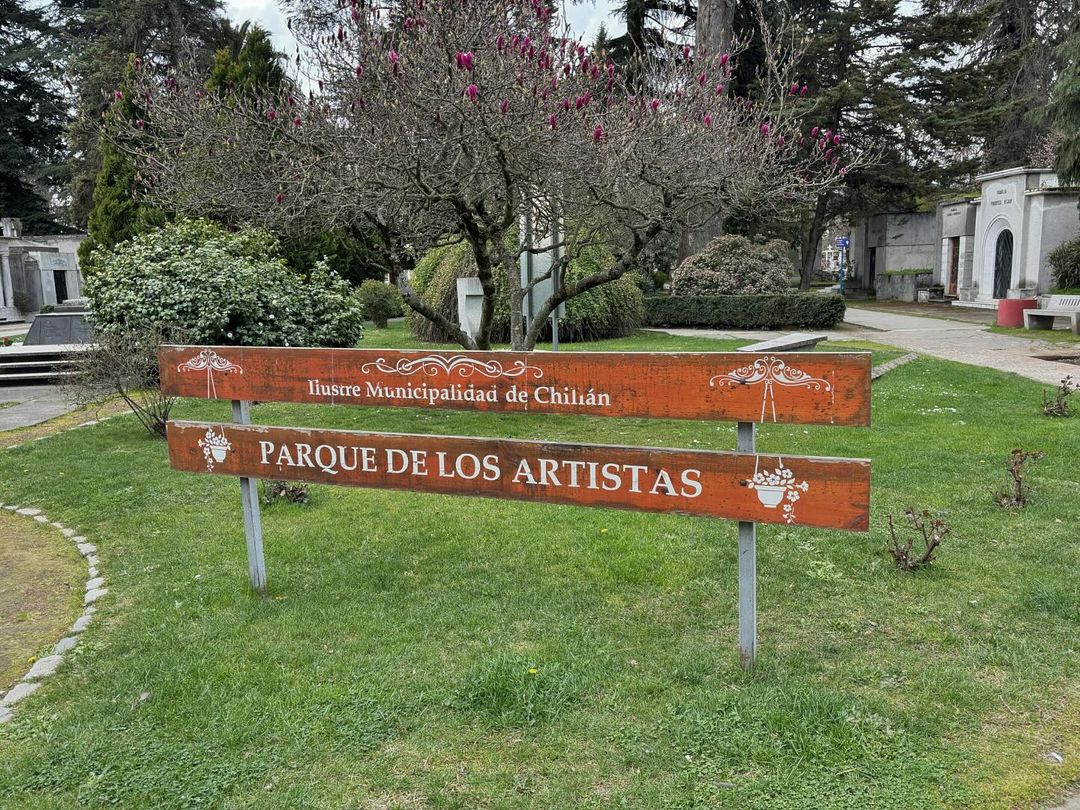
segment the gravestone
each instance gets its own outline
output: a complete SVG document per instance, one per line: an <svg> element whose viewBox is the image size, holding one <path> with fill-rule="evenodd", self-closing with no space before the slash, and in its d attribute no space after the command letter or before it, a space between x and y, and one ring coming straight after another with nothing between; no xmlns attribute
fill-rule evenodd
<svg viewBox="0 0 1080 810"><path fill-rule="evenodd" d="M42 314L36 316L24 341L24 345L31 346L85 344L93 342L91 327L86 316L85 299L72 299L57 308L55 312Z"/></svg>

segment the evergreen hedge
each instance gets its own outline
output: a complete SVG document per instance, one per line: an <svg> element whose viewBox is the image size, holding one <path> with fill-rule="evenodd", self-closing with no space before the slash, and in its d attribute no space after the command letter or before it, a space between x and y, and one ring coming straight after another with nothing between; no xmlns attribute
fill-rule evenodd
<svg viewBox="0 0 1080 810"><path fill-rule="evenodd" d="M813 293L790 293L778 295L672 296L647 298L645 302L645 323L649 326L761 329L790 328L808 328L821 329L834 327L844 319L845 303L842 296Z"/></svg>

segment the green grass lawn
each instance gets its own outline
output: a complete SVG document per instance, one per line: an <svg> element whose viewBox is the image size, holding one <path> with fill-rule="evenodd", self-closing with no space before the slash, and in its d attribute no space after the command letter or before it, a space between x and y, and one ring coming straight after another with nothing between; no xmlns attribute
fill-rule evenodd
<svg viewBox="0 0 1080 810"><path fill-rule="evenodd" d="M1075 335L1067 328L1057 328L1050 330L1031 330L1023 328L1015 328L991 326L988 331L1000 334L1064 344L1075 344L1080 347L1080 336Z"/></svg>
<svg viewBox="0 0 1080 810"><path fill-rule="evenodd" d="M165 449L125 416L0 453L0 499L36 504L97 543L110 590L89 632L63 669L0 730L0 807L427 808L899 808L1032 806L1080 776L1080 420L1041 417L1040 386L1009 375L921 358L874 383L872 428L764 426L758 444L763 451L873 458L872 531L866 535L765 525L758 531L760 666L746 674L737 665L735 524L723 521L429 495L316 487L309 506L279 505L263 510L270 598L258 599L248 588L237 481L170 472ZM730 424L265 404L254 408L256 422L731 450L736 434ZM936 567L916 575L901 575L884 554L886 516L911 504L940 512L953 528ZM991 503L1011 447L1048 450L1030 476L1035 500L1022 512L1004 512ZM651 334L589 348L721 350L732 344ZM226 419L228 404L184 401L176 418ZM398 327L369 333L366 345L410 345Z"/></svg>

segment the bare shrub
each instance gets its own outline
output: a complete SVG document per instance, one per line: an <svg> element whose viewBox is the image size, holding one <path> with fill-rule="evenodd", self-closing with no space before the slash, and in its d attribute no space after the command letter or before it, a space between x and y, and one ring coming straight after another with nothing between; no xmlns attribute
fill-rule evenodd
<svg viewBox="0 0 1080 810"><path fill-rule="evenodd" d="M157 354L158 347L163 343L183 341L172 331L159 327L107 332L95 335L96 344L75 358L74 372L65 383L68 399L79 405L95 405L114 395L119 395L150 434L165 439L167 422L176 398L161 394Z"/></svg>
<svg viewBox="0 0 1080 810"><path fill-rule="evenodd" d="M1045 451L1027 451L1020 448L1016 448L1011 451L1006 468L1009 482L995 496L995 501L1000 507L1008 509L1018 509L1026 506L1031 497L1030 486L1025 482L1026 466L1030 461L1038 461L1045 457Z"/></svg>
<svg viewBox="0 0 1080 810"><path fill-rule="evenodd" d="M927 509L917 513L913 507L909 507L903 512L910 525L912 532L903 539L899 536L892 513L887 516L890 535L888 550L901 571L911 572L930 566L935 560L935 553L950 530L943 519L933 518ZM915 548L917 540L921 548Z"/></svg>
<svg viewBox="0 0 1080 810"><path fill-rule="evenodd" d="M1060 383L1057 389L1051 394L1043 390L1043 412L1045 416L1060 417L1068 417L1071 413L1069 399L1076 391L1080 390L1080 384L1074 382L1071 375L1067 375Z"/></svg>
<svg viewBox="0 0 1080 810"><path fill-rule="evenodd" d="M280 502L306 504L310 502L310 496L307 483L281 480L262 480L261 484L262 500L268 506Z"/></svg>

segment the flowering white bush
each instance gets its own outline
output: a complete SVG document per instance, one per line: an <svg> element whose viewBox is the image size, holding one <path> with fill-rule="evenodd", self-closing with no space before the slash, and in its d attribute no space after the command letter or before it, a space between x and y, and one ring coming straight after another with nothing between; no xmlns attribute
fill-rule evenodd
<svg viewBox="0 0 1080 810"><path fill-rule="evenodd" d="M714 239L699 253L687 259L674 272L671 285L672 295L693 296L780 294L790 291L793 266L787 255L787 244L780 240L773 240L764 245L755 243L744 237L735 235L723 235Z"/></svg>
<svg viewBox="0 0 1080 810"><path fill-rule="evenodd" d="M207 221L183 220L123 242L110 251L95 251L95 272L86 282L86 294L90 301L94 328L99 332L121 333L163 327L181 334L190 342L202 344L308 346L353 346L362 336L361 306L347 282L318 264L307 279L292 271L278 254L278 240L265 231L249 229L233 233Z"/></svg>

